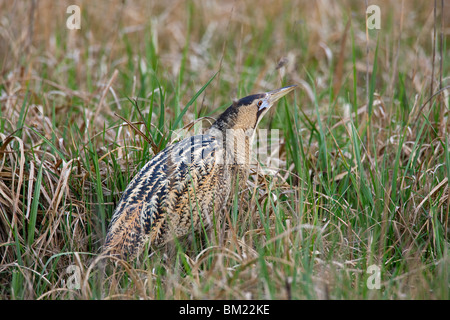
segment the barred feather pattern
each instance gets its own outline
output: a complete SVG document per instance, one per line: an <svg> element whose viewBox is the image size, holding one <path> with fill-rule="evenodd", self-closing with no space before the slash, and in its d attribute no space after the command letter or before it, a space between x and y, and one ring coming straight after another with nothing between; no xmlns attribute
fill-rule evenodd
<svg viewBox="0 0 450 320"><path fill-rule="evenodd" d="M104 251L118 256L124 259L131 259L137 255L148 240L152 246L160 246L174 238L183 236L189 233L192 228L199 231L202 227L209 228L212 224L214 219L221 219L218 215L226 202L231 191L232 182L240 170L234 165L225 165L220 156L222 148L214 136L206 134L189 137L168 147L147 162L129 184L123 194L111 220L109 229L104 246Z"/></svg>

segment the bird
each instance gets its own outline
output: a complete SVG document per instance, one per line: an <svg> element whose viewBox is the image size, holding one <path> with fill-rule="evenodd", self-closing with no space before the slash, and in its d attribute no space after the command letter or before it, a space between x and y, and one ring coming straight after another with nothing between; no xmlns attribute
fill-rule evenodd
<svg viewBox="0 0 450 320"><path fill-rule="evenodd" d="M113 255L125 260L131 260L141 253L147 242L153 247L159 247L174 239L184 236L195 230L209 229L215 221L220 221L222 209L226 206L229 197L235 187L243 188L248 178L252 144L258 124L271 107L283 96L295 89L296 85L291 85L275 90L251 95L234 101L217 119L205 133L188 137L163 149L147 162L134 177L122 194L119 202L113 213L103 247L103 253Z"/></svg>

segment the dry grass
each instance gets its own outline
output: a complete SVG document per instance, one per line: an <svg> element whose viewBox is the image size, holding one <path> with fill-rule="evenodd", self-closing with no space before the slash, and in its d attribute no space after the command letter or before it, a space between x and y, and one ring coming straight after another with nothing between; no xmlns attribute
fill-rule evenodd
<svg viewBox="0 0 450 320"><path fill-rule="evenodd" d="M1 299L134 298L167 299L246 299L265 298L400 299L449 299L449 139L448 36L448 4L442 9L438 0L435 17L432 1L381 1L381 30L365 30L365 4L361 1L260 1L256 2L192 1L79 1L82 12L81 30L71 32L66 27L68 1L37 0L0 2L0 295ZM248 182L249 189L234 197L227 212L227 224L210 236L197 236L129 264L118 261L118 268L108 265L103 275L97 267L102 257L97 257L115 204L135 172L158 150L177 137L181 127L189 128L197 118L216 116L235 98L287 84L299 84L295 99L284 100L259 126L283 129L283 146L279 156L283 167L278 171L257 169ZM382 289L369 291L367 267L374 264L382 269ZM184 115L177 127L173 124L191 98L219 70L215 78ZM80 268L80 289L69 289L70 264ZM136 98L150 130L149 134L128 98ZM154 148L115 113L126 119L155 141Z"/></svg>

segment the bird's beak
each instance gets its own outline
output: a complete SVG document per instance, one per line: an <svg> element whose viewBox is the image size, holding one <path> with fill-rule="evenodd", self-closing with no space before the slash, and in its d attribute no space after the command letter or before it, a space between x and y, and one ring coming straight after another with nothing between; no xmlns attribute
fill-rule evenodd
<svg viewBox="0 0 450 320"><path fill-rule="evenodd" d="M272 105L282 97L293 90L298 86L296 85L290 85L292 86L287 86L282 88L271 91L266 93L267 95L267 100L269 101L269 105Z"/></svg>
<svg viewBox="0 0 450 320"><path fill-rule="evenodd" d="M293 90L298 86L296 85L290 85L292 86L287 86L282 88L267 92L266 93L262 105L259 106L257 114L258 120L259 118L258 122L267 111L282 97Z"/></svg>

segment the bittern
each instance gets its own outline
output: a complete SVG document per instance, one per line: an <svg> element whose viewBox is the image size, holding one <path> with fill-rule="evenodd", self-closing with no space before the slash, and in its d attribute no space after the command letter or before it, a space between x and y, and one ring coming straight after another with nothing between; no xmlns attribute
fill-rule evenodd
<svg viewBox="0 0 450 320"><path fill-rule="evenodd" d="M248 96L236 101L222 113L205 134L189 137L169 146L154 156L135 176L124 191L112 217L103 250L124 259L132 259L141 251L147 242L152 246L160 246L175 238L185 236L192 230L198 231L203 228L208 229L213 225L213 221L219 221L222 210L235 186L242 188L248 179L252 144L256 128L261 119L274 104L278 100L297 86L293 85L272 91Z"/></svg>

